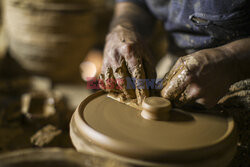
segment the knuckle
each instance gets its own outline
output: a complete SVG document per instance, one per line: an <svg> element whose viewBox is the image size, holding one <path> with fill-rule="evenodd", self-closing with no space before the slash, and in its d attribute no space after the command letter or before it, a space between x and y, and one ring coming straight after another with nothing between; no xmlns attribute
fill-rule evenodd
<svg viewBox="0 0 250 167"><path fill-rule="evenodd" d="M164 87L162 91L161 89L161 96L165 98L166 98L166 94L164 89Z"/></svg>
<svg viewBox="0 0 250 167"><path fill-rule="evenodd" d="M120 50L124 55L128 55L129 54L133 51L133 47L132 44L122 44L120 48Z"/></svg>
<svg viewBox="0 0 250 167"><path fill-rule="evenodd" d="M172 97L170 95L167 87L164 87L161 91L161 96L165 98L169 99Z"/></svg>
<svg viewBox="0 0 250 167"><path fill-rule="evenodd" d="M182 57L178 58L178 59L176 63L178 65L184 64L183 63L183 57Z"/></svg>

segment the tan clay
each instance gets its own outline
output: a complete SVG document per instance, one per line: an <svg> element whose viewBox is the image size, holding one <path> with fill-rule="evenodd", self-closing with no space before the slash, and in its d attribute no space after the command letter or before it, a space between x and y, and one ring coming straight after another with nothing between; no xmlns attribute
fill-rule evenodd
<svg viewBox="0 0 250 167"><path fill-rule="evenodd" d="M109 156L127 161L135 161L155 163L160 162L174 166L177 164L183 164L179 166L213 166L216 164L220 166L226 166L233 157L236 147L236 138L234 121L229 117L220 116L207 113L199 113L187 112L177 109L170 110L170 116L168 121L160 120L162 121L144 119L141 115L141 110L129 106L107 97L103 92L98 92L84 100L73 115L71 122L71 128L70 132L72 141L76 148L80 151L90 152L98 155ZM149 99L145 102L144 107L153 111L161 111L161 108L169 109L170 105L160 100ZM146 103L152 104L147 107Z"/></svg>
<svg viewBox="0 0 250 167"><path fill-rule="evenodd" d="M169 113L171 108L171 104L169 100L159 97L148 97L143 101L142 106L143 109L141 113L141 116L146 119L153 120L168 120L169 118Z"/></svg>

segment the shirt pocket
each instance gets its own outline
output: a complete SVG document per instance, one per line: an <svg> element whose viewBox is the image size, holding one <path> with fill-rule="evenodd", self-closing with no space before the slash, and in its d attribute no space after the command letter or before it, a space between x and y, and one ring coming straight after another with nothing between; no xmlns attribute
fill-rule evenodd
<svg viewBox="0 0 250 167"><path fill-rule="evenodd" d="M238 10L230 13L213 15L200 12L193 13L193 14L189 16L189 18L193 23L198 28L205 33L209 34L214 42L220 43L224 43L227 41L229 41L244 37L246 37L250 36L250 12L249 8L245 8L247 9Z"/></svg>

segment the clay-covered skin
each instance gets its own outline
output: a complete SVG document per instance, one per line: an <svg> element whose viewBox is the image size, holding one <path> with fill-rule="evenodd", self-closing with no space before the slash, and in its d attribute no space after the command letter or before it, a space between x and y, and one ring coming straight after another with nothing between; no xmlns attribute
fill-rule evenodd
<svg viewBox="0 0 250 167"><path fill-rule="evenodd" d="M126 77L131 77L137 80L140 79L144 79L145 77L154 79L156 76L155 67L155 62L147 50L146 41L151 34L153 27L155 18L146 10L142 7L131 2L120 2L116 4L114 10L114 15L110 27L110 33L106 36L106 42L104 52L104 57L102 69L102 73L100 76L101 79L105 81L101 88L119 98L114 99L121 99L120 101L126 102L129 101L131 102L136 101L139 106L145 97L149 96L149 91L138 86L139 82L138 81L136 85L136 89L128 89L126 81ZM115 81L115 87L107 87L109 84L108 79Z"/></svg>
<svg viewBox="0 0 250 167"><path fill-rule="evenodd" d="M161 93L162 96L172 101L178 105L197 103L201 104L209 108L215 105L221 97L223 97L229 89L230 85L238 80L237 75L237 64L234 57L227 49L223 48L215 48L209 49L202 50L186 56L180 58L176 63L170 72L168 76L164 82L164 87Z"/></svg>
<svg viewBox="0 0 250 167"><path fill-rule="evenodd" d="M108 92L116 93L120 95L124 100L129 99L137 99L137 103L141 104L144 98L149 96L149 91L146 89L141 89L138 84L135 84L136 89L127 89L126 77L136 78L136 83L140 79L145 79L147 75L147 77L151 78L155 78L155 71L153 66L150 62L150 55L146 48L144 43L142 40L132 27L126 26L118 25L107 35L105 47L104 52L104 57L102 69L102 73L100 77L104 81L104 85L100 87ZM145 73L144 67L148 67L147 73ZM109 87L109 81L111 81L113 86Z"/></svg>

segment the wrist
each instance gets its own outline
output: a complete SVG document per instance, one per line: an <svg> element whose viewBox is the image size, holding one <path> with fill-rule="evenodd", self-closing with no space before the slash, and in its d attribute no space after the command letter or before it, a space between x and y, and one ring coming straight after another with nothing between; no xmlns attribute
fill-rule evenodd
<svg viewBox="0 0 250 167"><path fill-rule="evenodd" d="M237 73L238 78L237 76L238 81L241 80L245 79L250 77L250 70L249 66L250 62L250 38L244 38L246 39L242 39L232 42L221 47L224 50L228 57L230 57L233 61L235 67L236 65Z"/></svg>
<svg viewBox="0 0 250 167"><path fill-rule="evenodd" d="M108 30L112 31L118 27L121 27L129 29L135 29L135 26L131 20L131 19L128 18L124 16L118 16L120 17L115 17L112 21L110 25L110 29Z"/></svg>
<svg viewBox="0 0 250 167"><path fill-rule="evenodd" d="M117 25L111 30L106 38L106 40L110 38L108 36L112 36L114 35L118 37L121 41L126 41L128 43L138 42L142 42L146 40L141 40L144 38L138 33L137 32L134 27L132 23L126 22L127 23L123 22L125 23Z"/></svg>
<svg viewBox="0 0 250 167"><path fill-rule="evenodd" d="M121 23L116 25L111 29L111 33L113 31L125 30L123 29L135 32L135 28L133 24L129 22L123 22Z"/></svg>

